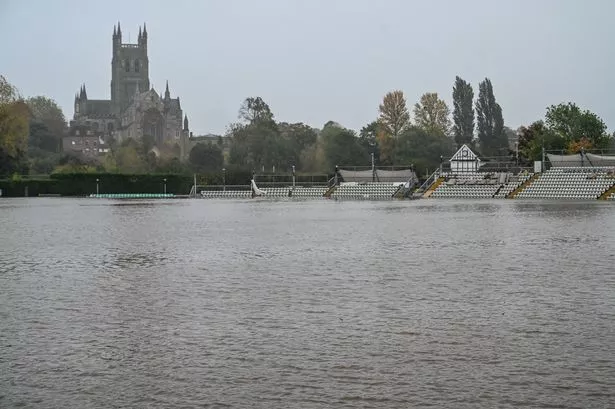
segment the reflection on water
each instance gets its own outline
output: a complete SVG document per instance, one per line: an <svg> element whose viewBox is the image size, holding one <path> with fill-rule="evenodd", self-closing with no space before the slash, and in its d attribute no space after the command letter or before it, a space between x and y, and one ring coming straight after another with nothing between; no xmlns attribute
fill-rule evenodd
<svg viewBox="0 0 615 409"><path fill-rule="evenodd" d="M0 200L0 407L160 408L173 407L319 407L572 408L608 407L615 399L614 317L615 207L603 203L423 200L406 202L171 200L132 202L83 199Z"/></svg>

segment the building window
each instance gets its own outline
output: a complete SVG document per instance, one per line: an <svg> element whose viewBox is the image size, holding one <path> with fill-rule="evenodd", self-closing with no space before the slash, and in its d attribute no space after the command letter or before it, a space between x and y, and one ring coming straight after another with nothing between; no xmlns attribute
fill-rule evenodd
<svg viewBox="0 0 615 409"><path fill-rule="evenodd" d="M140 62L137 58L137 60L135 60L134 67L135 72L139 72L140 70Z"/></svg>
<svg viewBox="0 0 615 409"><path fill-rule="evenodd" d="M130 61L129 59L125 59L125 71L128 72L130 71Z"/></svg>

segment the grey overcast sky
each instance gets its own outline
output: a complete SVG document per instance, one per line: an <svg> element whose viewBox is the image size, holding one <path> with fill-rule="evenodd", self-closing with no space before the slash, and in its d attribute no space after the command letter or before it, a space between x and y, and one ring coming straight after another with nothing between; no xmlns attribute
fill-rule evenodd
<svg viewBox="0 0 615 409"><path fill-rule="evenodd" d="M303 122L319 128L330 119L357 130L377 117L378 106L386 92L396 89L404 91L410 108L424 92L436 92L450 104L453 84L456 74L472 83L477 94L478 82L488 76L492 81L496 97L503 109L506 125L514 128L544 117L546 106L571 100L601 116L612 131L615 126L615 45L615 1L607 0L277 0L183 0L168 1L0 0L0 36L3 40L0 58L0 72L26 96L45 95L57 100L69 119L73 114L73 98L81 83L86 83L89 98L106 99L110 97L112 30L119 19L125 42L136 42L139 25L146 21L149 37L150 81L155 89L162 92L168 79L172 96L179 96L194 134L223 133L229 123L235 121L242 101L249 96L260 96L269 104L278 121Z"/></svg>

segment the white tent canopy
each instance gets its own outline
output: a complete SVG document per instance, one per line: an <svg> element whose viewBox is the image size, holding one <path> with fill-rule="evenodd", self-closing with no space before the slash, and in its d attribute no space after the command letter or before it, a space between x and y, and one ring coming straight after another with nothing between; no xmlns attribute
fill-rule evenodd
<svg viewBox="0 0 615 409"><path fill-rule="evenodd" d="M379 182L398 183L410 181L418 181L418 179L415 172L411 169L389 170L375 169L375 176L373 170L352 171L354 170L339 169L339 173L345 182L349 182L368 183L374 181Z"/></svg>
<svg viewBox="0 0 615 409"><path fill-rule="evenodd" d="M578 154L564 155L547 154L549 161L553 167L606 167L615 166L615 156L607 156L588 153L583 154L579 153Z"/></svg>

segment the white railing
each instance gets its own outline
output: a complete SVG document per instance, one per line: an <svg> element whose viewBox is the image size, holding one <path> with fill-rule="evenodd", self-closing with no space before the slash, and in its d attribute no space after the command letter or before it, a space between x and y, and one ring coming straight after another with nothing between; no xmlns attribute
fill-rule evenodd
<svg viewBox="0 0 615 409"><path fill-rule="evenodd" d="M439 176L440 174L440 170L438 167L429 177L416 191L418 193L422 193L426 191L435 181Z"/></svg>

